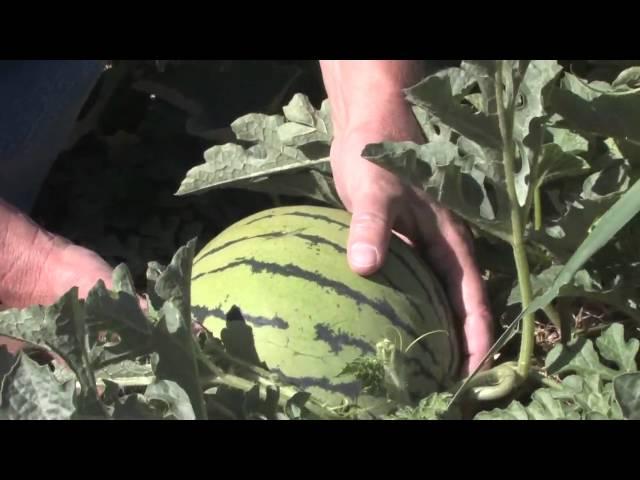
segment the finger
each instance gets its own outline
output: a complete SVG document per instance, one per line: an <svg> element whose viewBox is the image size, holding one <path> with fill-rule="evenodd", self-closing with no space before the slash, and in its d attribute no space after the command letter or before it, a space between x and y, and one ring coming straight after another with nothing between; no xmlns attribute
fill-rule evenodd
<svg viewBox="0 0 640 480"><path fill-rule="evenodd" d="M80 298L86 298L91 290L95 287L98 281L102 280L107 289L113 290L112 268L104 259L94 252L79 246L70 244L65 244L63 253L57 257L62 260L59 260L55 264L58 274L58 278L62 280L59 284L60 287L55 295L62 295L70 288L74 286L78 286L78 294ZM137 300L140 307L144 312L148 312L148 304L146 298L140 295L136 295Z"/></svg>
<svg viewBox="0 0 640 480"><path fill-rule="evenodd" d="M348 241L348 261L352 270L361 275L369 275L377 271L384 263L390 239L391 232L398 213L398 197L385 188L370 188L354 198L352 206L352 216Z"/></svg>
<svg viewBox="0 0 640 480"><path fill-rule="evenodd" d="M49 278L56 296L60 296L73 287L77 287L79 298L86 298L92 288L102 279L107 289L112 289L112 277L113 269L105 260L96 253L83 247L65 242L61 248L49 256L49 267L57 273L55 279Z"/></svg>
<svg viewBox="0 0 640 480"><path fill-rule="evenodd" d="M417 222L422 238L427 239L426 257L429 263L444 282L456 316L462 320L467 357L464 367L465 373L472 371L478 366L491 347L492 335L492 319L483 279L474 257L472 241L467 230L447 211L438 206L431 204L431 219L426 215L420 215Z"/></svg>
<svg viewBox="0 0 640 480"><path fill-rule="evenodd" d="M20 210L2 200L0 200L0 276L0 299L6 306L20 308L36 304L48 305L55 302L70 288L75 285L79 286L82 294L82 288L88 279L95 280L101 277L110 277L110 267L93 252L74 246L66 239L56 236L42 228Z"/></svg>

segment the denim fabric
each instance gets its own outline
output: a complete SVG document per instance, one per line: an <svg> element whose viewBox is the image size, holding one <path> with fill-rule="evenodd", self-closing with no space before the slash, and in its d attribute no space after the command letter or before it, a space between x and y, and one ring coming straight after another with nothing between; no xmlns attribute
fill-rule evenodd
<svg viewBox="0 0 640 480"><path fill-rule="evenodd" d="M98 60L59 60L0 61L0 197L24 211L30 210L53 163L67 143L76 119L105 65Z"/></svg>

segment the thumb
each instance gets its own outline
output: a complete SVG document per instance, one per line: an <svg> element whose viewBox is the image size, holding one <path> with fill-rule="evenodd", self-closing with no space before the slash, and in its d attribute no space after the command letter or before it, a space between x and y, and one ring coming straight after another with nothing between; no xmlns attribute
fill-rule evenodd
<svg viewBox="0 0 640 480"><path fill-rule="evenodd" d="M40 303L48 306L58 301L60 297L69 291L72 287L77 287L79 298L86 299L91 289L93 289L98 281L102 280L108 289L112 289L112 268L96 253L83 247L71 243L60 237L54 237L53 246L48 256L43 262L42 267L33 291L33 297L29 298L29 303Z"/></svg>
<svg viewBox="0 0 640 480"><path fill-rule="evenodd" d="M348 241L348 261L352 270L361 275L369 275L374 273L384 264L390 240L391 232L399 211L399 203L397 195L391 195L384 189L368 190L352 200L352 216Z"/></svg>
<svg viewBox="0 0 640 480"><path fill-rule="evenodd" d="M64 247L64 251L58 255L58 260L53 267L55 271L58 282L58 290L55 295L60 296L73 286L78 286L79 298L85 298L89 295L90 290L94 288L99 280L103 281L107 289L113 290L113 268L108 264L96 253L78 245L69 244ZM146 299L140 295L136 295L140 308L144 311L148 311L148 305Z"/></svg>

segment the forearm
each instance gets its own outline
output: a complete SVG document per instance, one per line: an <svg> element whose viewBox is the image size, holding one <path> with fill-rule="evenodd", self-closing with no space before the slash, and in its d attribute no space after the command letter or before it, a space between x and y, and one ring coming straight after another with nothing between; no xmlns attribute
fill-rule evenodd
<svg viewBox="0 0 640 480"><path fill-rule="evenodd" d="M414 61L390 60L374 60L352 61L324 60L320 62L325 86L332 109L332 117L337 130L369 121L369 119L378 115L408 108L404 95L403 89L412 86L422 78L424 72L422 62Z"/></svg>

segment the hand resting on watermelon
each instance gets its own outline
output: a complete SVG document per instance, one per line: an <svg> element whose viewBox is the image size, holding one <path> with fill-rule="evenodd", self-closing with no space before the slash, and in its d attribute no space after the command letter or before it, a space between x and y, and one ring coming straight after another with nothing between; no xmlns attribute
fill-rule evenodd
<svg viewBox="0 0 640 480"><path fill-rule="evenodd" d="M351 268L359 274L366 275L375 272L384 262L392 229L423 251L425 258L443 279L456 314L463 321L468 357L468 369L474 370L490 348L492 332L491 316L482 278L474 259L472 242L466 229L449 211L440 206L423 192L403 184L396 176L361 157L361 153L366 144L387 141L412 141L423 144L424 138L409 105L403 97L402 89L416 83L422 78L418 63L406 61L324 61L320 63L331 104L335 136L331 152L331 163L337 189L343 203L353 213L348 246L348 258Z"/></svg>

